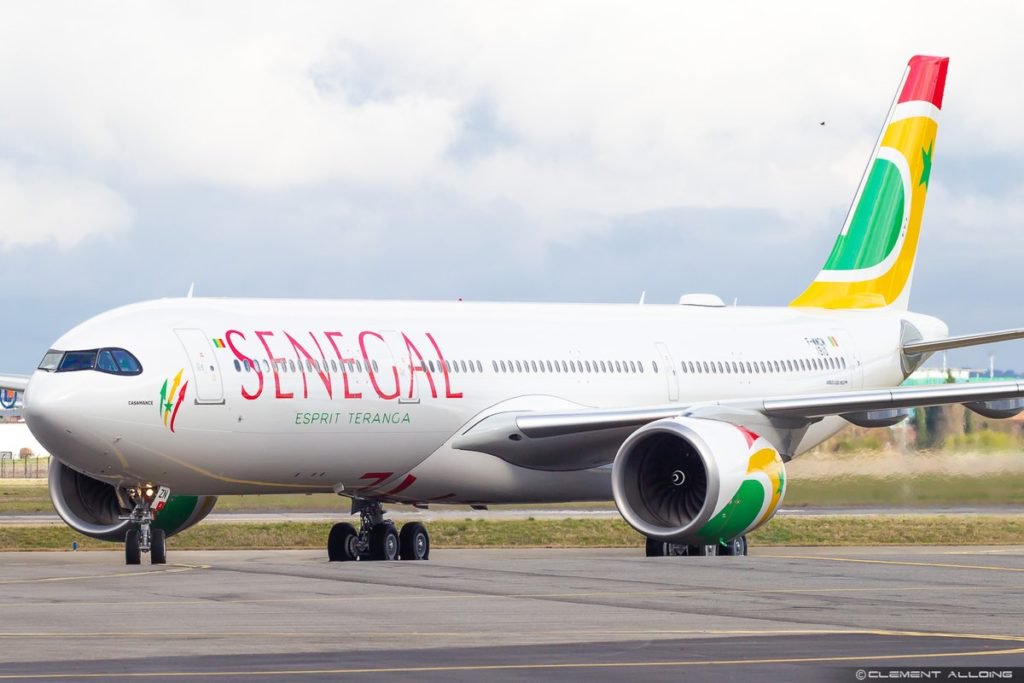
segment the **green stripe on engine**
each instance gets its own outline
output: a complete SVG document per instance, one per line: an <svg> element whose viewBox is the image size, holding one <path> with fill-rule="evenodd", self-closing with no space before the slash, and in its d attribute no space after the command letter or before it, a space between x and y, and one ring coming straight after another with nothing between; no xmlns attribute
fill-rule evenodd
<svg viewBox="0 0 1024 683"><path fill-rule="evenodd" d="M170 536L180 530L196 508L198 504L198 496L171 496L161 511L157 514L152 526L162 529Z"/></svg>
<svg viewBox="0 0 1024 683"><path fill-rule="evenodd" d="M764 487L760 481L748 479L742 483L734 496L717 515L707 522L698 532L698 536L706 543L724 543L738 536L752 524L761 510L764 503L765 494Z"/></svg>
<svg viewBox="0 0 1024 683"><path fill-rule="evenodd" d="M824 270L852 270L873 267L884 261L898 241L904 215L904 191L902 178L896 165L885 159L876 159L873 165L846 234L838 237Z"/></svg>

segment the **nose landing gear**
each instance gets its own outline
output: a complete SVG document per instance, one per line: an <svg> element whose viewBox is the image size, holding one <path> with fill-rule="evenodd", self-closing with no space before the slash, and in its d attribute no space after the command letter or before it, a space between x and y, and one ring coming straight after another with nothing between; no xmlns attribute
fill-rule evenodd
<svg viewBox="0 0 1024 683"><path fill-rule="evenodd" d="M127 565L141 565L141 554L149 553L151 565L166 564L166 534L164 530L151 527L156 513L160 511L166 503L170 493L167 487L162 486L155 490L150 485L131 490L127 493L134 506L130 515L122 518L131 521L131 526L125 535L125 561Z"/></svg>
<svg viewBox="0 0 1024 683"><path fill-rule="evenodd" d="M429 556L429 536L424 525L414 522L404 524L400 535L394 522L385 518L382 504L377 501L353 499L352 512L360 514L360 527L358 531L348 522L333 525L328 538L327 547L329 561L382 560L426 560Z"/></svg>

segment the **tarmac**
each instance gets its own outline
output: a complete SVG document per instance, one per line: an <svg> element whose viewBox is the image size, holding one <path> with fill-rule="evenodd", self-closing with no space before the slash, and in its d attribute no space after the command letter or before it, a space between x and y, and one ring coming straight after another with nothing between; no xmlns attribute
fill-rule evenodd
<svg viewBox="0 0 1024 683"><path fill-rule="evenodd" d="M643 558L637 550L596 549L434 550L430 561L329 563L318 551L175 551L171 539L168 565L125 567L121 552L0 553L0 680L156 679L161 680L480 680L716 680L855 681L858 668L1024 667L1024 546L981 547L752 548L750 557Z"/></svg>

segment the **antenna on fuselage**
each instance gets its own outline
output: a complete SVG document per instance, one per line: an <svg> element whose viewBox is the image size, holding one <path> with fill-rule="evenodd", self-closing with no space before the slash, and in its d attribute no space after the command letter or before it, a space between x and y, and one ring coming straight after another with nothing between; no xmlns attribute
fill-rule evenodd
<svg viewBox="0 0 1024 683"><path fill-rule="evenodd" d="M195 282L191 283L187 293L186 298L190 299L193 298L194 289L195 287Z"/></svg>
<svg viewBox="0 0 1024 683"><path fill-rule="evenodd" d="M640 297L639 301L639 305L643 305L645 302L645 298L646 292L647 291L643 290Z"/></svg>

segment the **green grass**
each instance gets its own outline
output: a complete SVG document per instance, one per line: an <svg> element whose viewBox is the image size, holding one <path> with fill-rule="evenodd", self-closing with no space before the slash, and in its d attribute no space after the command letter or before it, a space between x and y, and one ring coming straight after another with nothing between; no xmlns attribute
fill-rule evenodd
<svg viewBox="0 0 1024 683"><path fill-rule="evenodd" d="M801 518L778 517L751 535L751 543L758 545L832 546L925 544L936 545L991 545L1024 543L1024 516L854 516ZM486 520L439 521L429 524L433 548L484 547L574 547L641 548L643 538L620 520L563 519L494 521ZM243 549L323 549L330 526L328 523L283 522L199 525L169 540L169 548L180 550ZM117 545L82 537L63 525L0 527L0 550L69 550L74 541L84 550L113 550Z"/></svg>
<svg viewBox="0 0 1024 683"><path fill-rule="evenodd" d="M1024 505L1024 473L1006 473L981 477L947 476L934 474L900 477L847 476L830 479L795 479L790 481L784 502L785 507L799 507L858 506L862 505L911 507L980 505L985 506Z"/></svg>
<svg viewBox="0 0 1024 683"><path fill-rule="evenodd" d="M1024 473L1007 473L980 477L925 475L893 477L850 476L831 479L791 479L783 506L790 507L869 506L924 507L935 506L985 506L1024 505ZM257 513L262 512L321 512L327 514L347 513L348 502L333 495L279 494L275 495L225 496L220 498L216 507L217 512ZM0 514L50 512L52 508L45 483L32 480L0 480ZM499 507L517 507L578 509L583 506L590 508L613 508L614 504L608 501L601 503L577 503L523 506L494 506ZM435 509L466 509L455 507L435 506Z"/></svg>
<svg viewBox="0 0 1024 683"><path fill-rule="evenodd" d="M0 513L21 513L52 512L53 508L51 504L46 483L35 480L0 480Z"/></svg>

